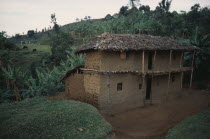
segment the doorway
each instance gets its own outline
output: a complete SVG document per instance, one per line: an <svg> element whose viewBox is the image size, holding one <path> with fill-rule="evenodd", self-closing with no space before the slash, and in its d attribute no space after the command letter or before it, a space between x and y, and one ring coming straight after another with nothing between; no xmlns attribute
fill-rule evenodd
<svg viewBox="0 0 210 139"><path fill-rule="evenodd" d="M151 96L151 92L152 82L152 78L150 77L151 78L147 78L146 92L146 100L150 100Z"/></svg>
<svg viewBox="0 0 210 139"><path fill-rule="evenodd" d="M148 52L148 70L152 70L153 60L153 52Z"/></svg>

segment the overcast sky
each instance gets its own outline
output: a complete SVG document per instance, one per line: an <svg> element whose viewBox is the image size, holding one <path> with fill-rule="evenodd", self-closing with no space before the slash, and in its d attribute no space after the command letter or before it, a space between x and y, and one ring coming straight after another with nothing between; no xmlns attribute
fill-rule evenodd
<svg viewBox="0 0 210 139"><path fill-rule="evenodd" d="M102 18L109 14L113 14L119 12L120 7L127 5L129 0L0 0L0 31L6 31L8 35L13 35L16 33L21 33L19 34L25 33L29 30L34 30L38 27L38 31L53 24L50 23L50 14L55 13L57 18L58 24L63 25L72 22L74 22L76 18L83 18L86 16L90 16L93 18ZM202 7L210 5L210 0L173 0L172 4L171 11L180 11L182 10L189 11L191 6L199 2ZM160 0L141 0L141 4L148 5L154 10Z"/></svg>

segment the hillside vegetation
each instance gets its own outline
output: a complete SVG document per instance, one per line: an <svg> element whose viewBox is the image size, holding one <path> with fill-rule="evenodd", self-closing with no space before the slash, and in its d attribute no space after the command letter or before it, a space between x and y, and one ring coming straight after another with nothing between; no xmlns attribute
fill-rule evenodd
<svg viewBox="0 0 210 139"><path fill-rule="evenodd" d="M14 59L12 59L12 63L13 62L15 66L22 67L24 71L25 69L26 71L30 69L32 64L40 64L40 61L45 57L49 56L51 52L50 50L50 46L46 45L30 44L26 44L22 45L18 45L18 51L11 51L10 53L10 57L14 57Z"/></svg>
<svg viewBox="0 0 210 139"><path fill-rule="evenodd" d="M7 104L0 104L0 138L5 139L33 139L37 138L64 139L96 139L105 138L111 132L112 128L110 124L108 123L101 117L96 109L90 105L79 102L67 100L58 100L50 101L43 98L35 98L31 99L27 99L19 103Z"/></svg>
<svg viewBox="0 0 210 139"><path fill-rule="evenodd" d="M142 5L138 8L134 2L130 7L124 6L119 9L119 13L112 15L108 15L101 19L92 19L89 17L67 25L61 26L56 21L56 14L51 14L51 23L53 23L53 28L44 28L41 32L29 30L26 36L17 34L9 39L5 38L5 33L1 33L0 61L3 68L0 69L1 85L0 94L1 102L9 100L20 100L38 95L51 95L55 93L64 91L64 85L60 78L69 70L79 66L84 65L84 55L75 55L73 51L93 38L105 32L120 34L144 34L169 37L173 39L200 47L202 50L197 52L195 57L194 72L195 74L194 79L200 82L199 87L197 88L206 89L210 78L210 48L210 9L206 7L202 7L198 4L192 5L191 10L188 12L183 11L179 13L175 11L170 12L171 0L161 0L154 11L147 5ZM184 60L185 65L189 65L192 58L192 53L185 53ZM25 45L29 48L19 50L14 46L9 45L10 42L17 44L22 47ZM36 52L32 50L36 48Z"/></svg>

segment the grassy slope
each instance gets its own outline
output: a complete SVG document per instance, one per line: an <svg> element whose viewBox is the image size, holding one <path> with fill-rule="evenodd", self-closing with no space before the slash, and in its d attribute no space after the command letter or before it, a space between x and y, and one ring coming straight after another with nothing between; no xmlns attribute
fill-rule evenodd
<svg viewBox="0 0 210 139"><path fill-rule="evenodd" d="M90 105L74 101L66 100L62 100L50 101L43 98L32 98L34 99L29 99L19 103L15 104L0 104L0 138L8 138L23 139L28 138L26 139L33 138L57 138L86 139L103 138L107 136L107 135L112 129L110 124L108 123L101 117L96 109Z"/></svg>
<svg viewBox="0 0 210 139"><path fill-rule="evenodd" d="M47 45L28 44L23 44L25 45L19 45L20 50L16 51L12 51L11 54L13 58L14 56L14 59L12 60L15 64L16 65L22 68L26 69L30 69L30 67L33 62L38 63L39 63L42 57L46 55L50 54L50 47ZM22 49L23 46L27 46L29 48L27 49ZM32 52L33 48L34 49L38 50L36 52Z"/></svg>
<svg viewBox="0 0 210 139"><path fill-rule="evenodd" d="M169 139L210 139L210 109L208 109L202 112L197 115L191 116L193 117L188 118L182 122L176 125L174 128L170 129L168 133L166 138Z"/></svg>

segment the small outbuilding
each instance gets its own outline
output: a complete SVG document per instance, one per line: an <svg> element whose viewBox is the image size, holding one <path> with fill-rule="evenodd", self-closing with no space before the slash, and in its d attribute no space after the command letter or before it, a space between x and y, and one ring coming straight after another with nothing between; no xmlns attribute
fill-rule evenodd
<svg viewBox="0 0 210 139"><path fill-rule="evenodd" d="M76 54L85 54L85 67L78 67L68 72L64 78L65 80L65 91L67 96L72 99L89 103L107 112L117 109L122 110L134 108L151 104L160 103L176 96L179 95L182 89L183 75L184 71L191 71L191 79L188 86L192 86L193 70L193 60L195 55L195 51L199 49L195 46L184 44L179 42L165 37L146 35L115 34L114 34L105 33L90 41L89 43L76 50ZM185 52L192 52L193 56L191 67L183 67L183 57Z"/></svg>

